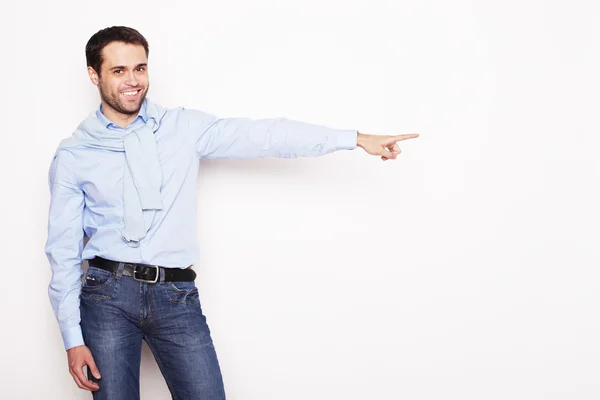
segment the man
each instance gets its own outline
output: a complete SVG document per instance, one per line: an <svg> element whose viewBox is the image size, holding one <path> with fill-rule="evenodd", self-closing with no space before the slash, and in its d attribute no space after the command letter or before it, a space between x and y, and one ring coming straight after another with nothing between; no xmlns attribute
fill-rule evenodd
<svg viewBox="0 0 600 400"><path fill-rule="evenodd" d="M361 134L354 130L338 130L281 118L254 120L243 118L218 118L200 111L182 108L165 109L145 98L149 89L147 41L138 31L127 27L111 27L95 33L85 46L89 78L99 89L101 106L81 123L71 137L62 141L52 161L49 176L51 195L46 253L52 268L49 296L61 330L71 375L80 388L92 391L95 399L139 399L139 372L142 340L146 341L153 353L173 397L180 399L225 399L225 394L219 364L194 281L196 275L191 267L198 255L195 220L196 177L200 158L317 157L337 150L360 148L385 160L395 159L400 152L397 141L415 138L417 134L386 136ZM89 260L89 267L82 282L82 260ZM90 238L84 248L83 236Z"/></svg>

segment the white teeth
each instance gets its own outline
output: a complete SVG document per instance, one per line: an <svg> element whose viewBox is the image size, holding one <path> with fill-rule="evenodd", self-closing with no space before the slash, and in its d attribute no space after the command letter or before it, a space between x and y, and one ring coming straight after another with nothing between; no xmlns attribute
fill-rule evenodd
<svg viewBox="0 0 600 400"><path fill-rule="evenodd" d="M123 92L122 94L130 96L137 94L138 91L133 91L135 92Z"/></svg>

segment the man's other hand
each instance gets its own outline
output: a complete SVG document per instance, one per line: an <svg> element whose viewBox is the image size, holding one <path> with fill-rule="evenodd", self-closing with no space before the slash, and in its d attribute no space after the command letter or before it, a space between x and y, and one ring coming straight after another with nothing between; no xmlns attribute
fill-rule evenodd
<svg viewBox="0 0 600 400"><path fill-rule="evenodd" d="M99 385L95 382L88 380L86 376L83 372L83 366L86 365L96 379L100 379L101 377L100 373L97 368L91 353L88 347L84 345L80 345L67 350L69 371L79 388L86 390L93 391L99 390Z"/></svg>
<svg viewBox="0 0 600 400"><path fill-rule="evenodd" d="M419 134L388 135L375 135L358 133L357 140L357 146L363 148L368 154L380 156L382 160L395 159L401 152L400 148L396 142L418 137Z"/></svg>

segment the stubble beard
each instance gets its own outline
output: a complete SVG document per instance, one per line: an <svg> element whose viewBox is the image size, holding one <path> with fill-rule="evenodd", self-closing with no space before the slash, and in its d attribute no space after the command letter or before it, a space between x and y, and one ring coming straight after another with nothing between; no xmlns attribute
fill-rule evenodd
<svg viewBox="0 0 600 400"><path fill-rule="evenodd" d="M145 90L143 89L140 97L137 104L134 109L130 108L126 108L125 104L121 100L119 92L114 93L109 91L108 93L103 90L102 80L98 86L99 88L100 96L103 102L115 111L122 114L127 115L137 115L146 97L149 87L148 85Z"/></svg>

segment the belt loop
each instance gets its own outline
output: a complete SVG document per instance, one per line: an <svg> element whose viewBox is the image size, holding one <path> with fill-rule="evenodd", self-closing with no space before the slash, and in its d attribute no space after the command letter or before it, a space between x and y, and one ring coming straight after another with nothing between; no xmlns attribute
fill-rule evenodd
<svg viewBox="0 0 600 400"><path fill-rule="evenodd" d="M159 268L159 282L162 283L165 281L165 269L163 268Z"/></svg>
<svg viewBox="0 0 600 400"><path fill-rule="evenodd" d="M116 279L120 279L123 274L123 272L125 268L125 263L121 262L120 261L117 270L115 274L116 275Z"/></svg>

